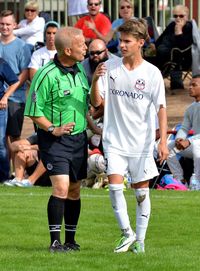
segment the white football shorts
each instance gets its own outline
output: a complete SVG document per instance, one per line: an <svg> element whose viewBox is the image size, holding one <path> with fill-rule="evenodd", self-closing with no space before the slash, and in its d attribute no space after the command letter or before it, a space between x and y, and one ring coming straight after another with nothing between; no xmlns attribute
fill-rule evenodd
<svg viewBox="0 0 200 271"><path fill-rule="evenodd" d="M116 174L123 176L128 172L130 173L132 179L132 183L136 183L144 181L149 180L158 175L158 172L157 167L155 161L153 157L132 157L124 156L114 153L107 153L103 155L105 155L107 166L107 175Z"/></svg>

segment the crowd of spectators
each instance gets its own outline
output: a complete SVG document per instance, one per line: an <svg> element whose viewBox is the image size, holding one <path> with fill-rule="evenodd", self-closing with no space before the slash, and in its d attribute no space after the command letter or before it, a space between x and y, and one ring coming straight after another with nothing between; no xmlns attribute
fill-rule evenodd
<svg viewBox="0 0 200 271"><path fill-rule="evenodd" d="M60 27L56 21L49 20L46 24L44 18L39 16L39 6L37 1L29 1L25 4L24 15L26 17L17 24L14 14L11 10L5 10L0 12L0 75L1 77L0 98L0 181L9 186L33 186L41 176L45 176L45 169L40 159L37 142L31 140L36 137L32 135L26 139L21 139L21 135L24 118L24 111L26 100L26 92L37 71L43 66L54 59L56 52L54 41L55 34ZM102 4L100 0L89 0L87 1L80 1L82 6L76 5L80 10L75 11L75 1L68 1L68 12L69 16L79 16L73 26L82 30L88 47L86 56L82 63L88 80L89 86L91 86L93 75L98 64L109 59L120 57L120 36L117 28L125 22L134 18L134 7L131 0L119 0L119 19L112 22L108 15L103 12L102 8ZM197 75L199 71L198 66L199 48L197 40L200 35L196 24L194 20L189 20L189 11L187 7L180 5L176 5L173 11L173 21L169 23L165 30L158 39L153 40L156 55L154 62L162 72L166 63L172 62L169 72L171 79L171 90L184 89L182 77L182 72L183 64L187 64L187 69L192 69L193 73ZM88 130L89 156L98 154L94 151L95 147L99 149L98 155L103 156L103 151L101 143L101 139L103 118L103 104L97 108L92 107L87 116L88 124ZM177 157L174 153L174 142L169 145L171 151L168 163L172 173L179 180L184 181L183 175L176 175L173 171L175 163L172 161ZM97 169L92 168L91 170L97 173L95 176L105 172L105 168L101 164L98 168L98 164L93 163ZM181 49L175 55L171 60L171 53L174 48ZM189 143L185 148L193 149ZM192 122L190 129L194 128ZM153 35L149 30L149 36ZM38 43L40 48L36 50ZM184 156L185 150L182 152ZM48 180L46 183L50 184Z"/></svg>

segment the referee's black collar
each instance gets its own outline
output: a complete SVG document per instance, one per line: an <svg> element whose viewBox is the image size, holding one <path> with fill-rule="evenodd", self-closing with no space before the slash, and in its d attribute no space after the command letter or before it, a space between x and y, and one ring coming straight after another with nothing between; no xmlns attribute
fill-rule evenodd
<svg viewBox="0 0 200 271"><path fill-rule="evenodd" d="M66 67L62 65L58 59L57 54L55 54L54 58L54 62L59 69L65 74L69 73L73 75L74 77L79 71L80 73L80 70L77 64L77 63L70 67Z"/></svg>

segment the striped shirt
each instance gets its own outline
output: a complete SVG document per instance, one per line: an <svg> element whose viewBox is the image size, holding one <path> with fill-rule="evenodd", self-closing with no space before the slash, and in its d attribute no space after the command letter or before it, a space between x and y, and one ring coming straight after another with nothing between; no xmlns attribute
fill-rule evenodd
<svg viewBox="0 0 200 271"><path fill-rule="evenodd" d="M72 134L77 134L83 132L87 127L86 115L88 108L89 87L84 70L81 64L79 62L70 68L63 67L55 57L53 62L52 60L36 72L34 76L30 89L26 104L25 113L26 116L41 117L45 117L57 127L71 122L75 122L75 126Z"/></svg>

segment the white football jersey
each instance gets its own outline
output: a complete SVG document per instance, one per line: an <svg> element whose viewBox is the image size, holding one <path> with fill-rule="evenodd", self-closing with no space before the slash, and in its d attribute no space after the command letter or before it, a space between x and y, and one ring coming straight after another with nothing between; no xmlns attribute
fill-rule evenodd
<svg viewBox="0 0 200 271"><path fill-rule="evenodd" d="M123 58L116 59L105 61L107 71L105 75L100 77L98 81L101 96L105 99L103 138L104 152L112 152L127 156L134 157L143 156L145 157L152 156L155 137L155 115L158 111L161 105L166 106L164 81L158 68L144 60L140 65L133 70L129 71L123 64Z"/></svg>
<svg viewBox="0 0 200 271"><path fill-rule="evenodd" d="M32 68L37 70L46 64L52 59L53 59L57 51L55 50L48 50L46 46L43 47L33 52L32 56L31 57L31 61L28 67L28 68Z"/></svg>

